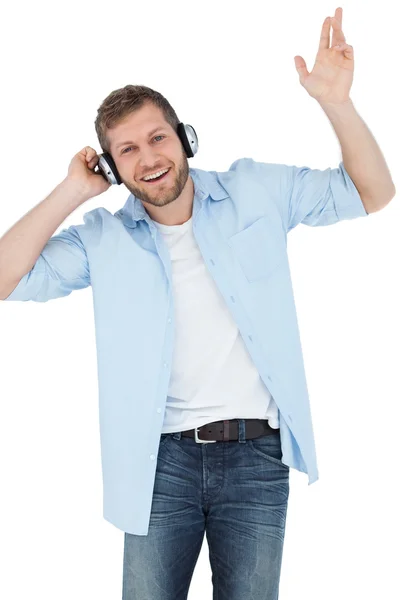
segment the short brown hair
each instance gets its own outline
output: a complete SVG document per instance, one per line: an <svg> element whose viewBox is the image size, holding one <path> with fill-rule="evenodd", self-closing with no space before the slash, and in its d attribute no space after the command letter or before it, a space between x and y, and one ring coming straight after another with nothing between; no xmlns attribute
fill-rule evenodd
<svg viewBox="0 0 400 600"><path fill-rule="evenodd" d="M110 153L110 145L107 135L107 130L115 126L131 113L148 103L152 103L162 110L165 119L176 132L179 122L180 122L175 111L165 97L160 93L148 87L141 85L126 85L125 87L114 90L106 97L98 109L98 113L95 122L95 128L102 151Z"/></svg>

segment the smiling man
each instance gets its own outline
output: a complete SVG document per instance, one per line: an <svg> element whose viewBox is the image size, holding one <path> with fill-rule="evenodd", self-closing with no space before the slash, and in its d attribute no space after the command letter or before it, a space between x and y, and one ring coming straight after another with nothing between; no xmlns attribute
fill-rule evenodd
<svg viewBox="0 0 400 600"><path fill-rule="evenodd" d="M221 600L277 600L278 596L289 490L289 468L307 474L309 485L319 479L312 422L287 252L287 235L296 225L325 226L367 215L383 208L395 194L393 182L379 147L352 105L349 95L353 70L353 49L344 42L339 8L335 20L324 20L316 63L310 74L301 56L294 59L301 83L326 112L342 145L343 160L337 168L323 170L254 161L250 158L238 158L225 173L189 168L188 159L197 152L197 137L192 127L182 124L166 98L148 87L130 85L112 92L99 107L95 125L103 155L88 146L73 157L65 181L0 239L0 296L5 300L45 302L90 286L93 294L98 366L104 518L124 532L123 600L185 600L205 534L209 545L215 597ZM74 209L116 183L123 183L130 192L125 205L113 214L101 207L86 213L82 223L49 237ZM332 46L328 38L333 25Z"/></svg>

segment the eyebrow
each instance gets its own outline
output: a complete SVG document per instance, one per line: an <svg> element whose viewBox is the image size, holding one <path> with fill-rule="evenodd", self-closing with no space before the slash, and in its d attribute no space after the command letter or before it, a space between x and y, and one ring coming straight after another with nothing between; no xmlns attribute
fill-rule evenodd
<svg viewBox="0 0 400 600"><path fill-rule="evenodd" d="M163 130L164 130L164 127L162 126L158 126L158 127L151 131L148 135L149 137L151 136L158 131ZM126 144L134 144L134 142L130 141L124 141L126 142L121 142L115 146L118 148Z"/></svg>

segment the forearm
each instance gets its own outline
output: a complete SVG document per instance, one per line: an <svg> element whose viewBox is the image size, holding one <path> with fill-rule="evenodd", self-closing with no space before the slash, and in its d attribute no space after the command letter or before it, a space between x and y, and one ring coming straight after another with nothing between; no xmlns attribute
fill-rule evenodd
<svg viewBox="0 0 400 600"><path fill-rule="evenodd" d="M8 290L12 283L18 283L22 276L32 269L45 245L56 230L70 214L84 202L87 198L76 184L65 179L46 198L33 208L6 232L0 239L0 300L4 295L4 290Z"/></svg>
<svg viewBox="0 0 400 600"><path fill-rule="evenodd" d="M365 123L355 109L351 99L347 103L340 105L328 105L320 104L330 121L339 140L341 147L344 167L350 176L356 187L367 211L371 212L381 209L392 199L396 192L392 178L384 157L376 141Z"/></svg>

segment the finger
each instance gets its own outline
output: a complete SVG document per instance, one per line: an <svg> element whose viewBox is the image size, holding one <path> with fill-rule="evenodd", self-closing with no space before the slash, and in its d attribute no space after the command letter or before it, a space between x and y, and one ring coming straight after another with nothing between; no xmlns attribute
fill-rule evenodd
<svg viewBox="0 0 400 600"><path fill-rule="evenodd" d="M338 45L333 47L333 50L338 51L340 51L344 52L346 58L353 58L354 50L352 46L348 44L340 44Z"/></svg>
<svg viewBox="0 0 400 600"><path fill-rule="evenodd" d="M344 43L346 42L344 34L342 30L341 25L335 17L331 17L331 22L333 31L332 36L332 46L335 46L340 43Z"/></svg>
<svg viewBox="0 0 400 600"><path fill-rule="evenodd" d="M298 55L294 57L296 70L297 70L301 84L303 85L303 84L305 80L310 74L307 69L306 64L304 58Z"/></svg>
<svg viewBox="0 0 400 600"><path fill-rule="evenodd" d="M324 21L322 27L319 46L319 50L328 49L329 47L330 25L330 17L327 17Z"/></svg>
<svg viewBox="0 0 400 600"><path fill-rule="evenodd" d="M97 156L96 151L92 149L88 151L86 155L86 160L89 162L96 158Z"/></svg>
<svg viewBox="0 0 400 600"><path fill-rule="evenodd" d="M339 22L340 26L342 26L342 21L343 9L339 7L338 7L335 12L335 15L334 15L338 22Z"/></svg>
<svg viewBox="0 0 400 600"><path fill-rule="evenodd" d="M334 17L340 26L341 30L342 28L342 17L343 9L339 7L337 8L336 8ZM333 46L340 42L336 35L335 30L333 30L332 41L332 46Z"/></svg>

